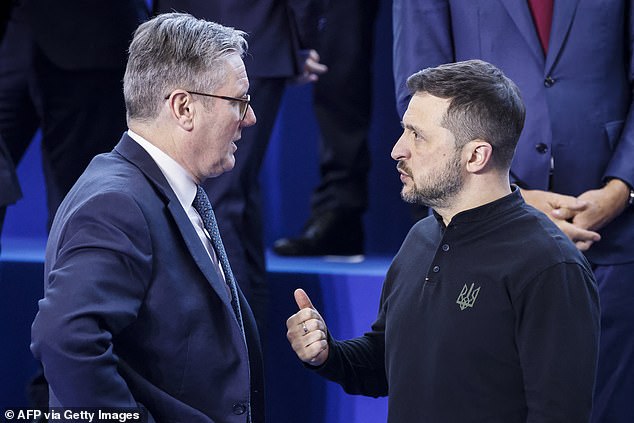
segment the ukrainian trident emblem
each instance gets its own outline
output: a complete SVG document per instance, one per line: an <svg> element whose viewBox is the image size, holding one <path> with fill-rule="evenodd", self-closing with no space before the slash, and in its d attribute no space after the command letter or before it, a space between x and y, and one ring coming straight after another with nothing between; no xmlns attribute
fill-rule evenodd
<svg viewBox="0 0 634 423"><path fill-rule="evenodd" d="M474 283L469 287L465 284L460 293L458 297L456 302L460 307L461 311L468 307L472 308L474 304L479 293L481 286L474 290Z"/></svg>

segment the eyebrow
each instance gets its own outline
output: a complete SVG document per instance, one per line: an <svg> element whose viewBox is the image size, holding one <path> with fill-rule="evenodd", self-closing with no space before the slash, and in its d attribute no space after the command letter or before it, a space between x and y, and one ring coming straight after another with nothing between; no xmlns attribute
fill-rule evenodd
<svg viewBox="0 0 634 423"><path fill-rule="evenodd" d="M424 133L423 129L417 126L410 124L405 124L402 120L401 123L400 121L402 129L407 129L417 133L419 134L423 134Z"/></svg>

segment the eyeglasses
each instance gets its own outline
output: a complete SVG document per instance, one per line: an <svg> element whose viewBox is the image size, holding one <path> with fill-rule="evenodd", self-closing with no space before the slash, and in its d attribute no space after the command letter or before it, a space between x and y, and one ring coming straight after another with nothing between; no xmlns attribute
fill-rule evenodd
<svg viewBox="0 0 634 423"><path fill-rule="evenodd" d="M209 97L217 98L229 101L234 101L239 102L240 106L240 121L244 120L249 107L251 98L249 94L242 98L209 94L191 91L187 91L191 94L201 95ZM170 95L169 94L163 99L168 99Z"/></svg>

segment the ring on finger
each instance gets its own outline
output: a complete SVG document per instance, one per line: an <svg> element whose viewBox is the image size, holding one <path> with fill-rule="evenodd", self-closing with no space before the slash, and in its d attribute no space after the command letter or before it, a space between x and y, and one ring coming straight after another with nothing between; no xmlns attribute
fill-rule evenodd
<svg viewBox="0 0 634 423"><path fill-rule="evenodd" d="M308 329L305 321L303 322L302 323L302 329L304 334L308 333Z"/></svg>

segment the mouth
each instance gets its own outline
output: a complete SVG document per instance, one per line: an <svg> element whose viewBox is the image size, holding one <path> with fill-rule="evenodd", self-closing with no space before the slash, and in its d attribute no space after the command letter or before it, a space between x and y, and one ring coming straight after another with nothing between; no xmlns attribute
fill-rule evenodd
<svg viewBox="0 0 634 423"><path fill-rule="evenodd" d="M400 175L401 182L408 178L411 179L412 179L410 172L407 171L405 165L400 162L399 162L396 167L398 172Z"/></svg>

